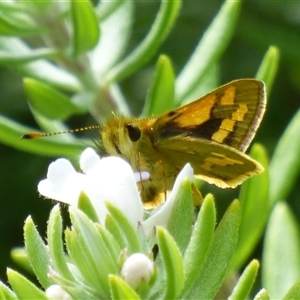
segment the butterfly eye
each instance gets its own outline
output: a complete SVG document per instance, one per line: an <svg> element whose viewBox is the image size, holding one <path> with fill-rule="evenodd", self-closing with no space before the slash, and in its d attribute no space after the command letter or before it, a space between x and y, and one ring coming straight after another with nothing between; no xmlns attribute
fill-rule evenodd
<svg viewBox="0 0 300 300"><path fill-rule="evenodd" d="M126 127L128 129L128 133L129 137L132 142L136 142L140 139L141 135L141 131L138 126L131 124L127 124Z"/></svg>

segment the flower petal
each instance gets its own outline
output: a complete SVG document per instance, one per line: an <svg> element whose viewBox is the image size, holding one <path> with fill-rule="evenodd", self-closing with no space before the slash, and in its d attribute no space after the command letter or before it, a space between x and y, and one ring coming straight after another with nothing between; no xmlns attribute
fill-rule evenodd
<svg viewBox="0 0 300 300"><path fill-rule="evenodd" d="M107 212L104 201L110 201L123 211L135 227L137 227L137 223L143 221L143 208L132 170L129 164L119 157L108 157L106 158L102 158L99 162L95 161L96 167L91 167L85 168L86 173L86 177L84 189L85 192L89 197L99 217L101 223L104 222ZM86 157L85 158L87 162L90 159L85 152ZM93 156L92 152L89 153Z"/></svg>
<svg viewBox="0 0 300 300"><path fill-rule="evenodd" d="M97 170L102 167L100 166L101 160L98 154L91 148L86 148L82 153L80 157L80 167L83 172L83 173L88 174L88 173L91 174L95 172L97 173Z"/></svg>
<svg viewBox="0 0 300 300"><path fill-rule="evenodd" d="M57 159L56 161L51 163L48 168L47 179L41 181L38 185L38 190L40 194L46 197L66 203L70 205L77 205L78 198L81 190L82 190L82 182L84 175L77 173L69 161L65 159Z"/></svg>

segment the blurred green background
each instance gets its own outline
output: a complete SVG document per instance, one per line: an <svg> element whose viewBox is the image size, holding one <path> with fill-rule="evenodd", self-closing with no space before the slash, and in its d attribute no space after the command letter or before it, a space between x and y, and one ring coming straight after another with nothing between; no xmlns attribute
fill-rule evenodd
<svg viewBox="0 0 300 300"><path fill-rule="evenodd" d="M268 96L268 104L265 117L256 136L255 141L263 144L267 148L270 158L278 140L288 123L299 108L300 96L300 2L268 1L244 1L235 34L221 60L219 71L221 84L240 78L254 77L264 55L271 44L278 47L280 51L280 62L277 76L271 92ZM44 235L46 228L46 221L52 205L51 201L39 197L37 190L37 184L39 180L45 177L48 165L54 158L44 157L22 152L4 145L0 145L0 254L0 280L6 281L6 267L17 268L10 259L10 250L14 247L23 246L23 224L27 216L31 215L41 234ZM181 10L180 15L171 33L158 52L167 54L173 61L176 75L181 68L192 52L202 34L222 5L221 1L204 2L200 1L184 1ZM37 127L28 107L22 84L22 79L18 74L7 68L0 68L0 113L29 126ZM143 104L158 55L155 55L153 59L140 71L121 83L122 88L132 106L132 110L138 115ZM159 7L159 1L136 1L136 16L131 43L132 48L142 40L151 25ZM300 215L299 180L288 202L299 220ZM80 128L86 120L79 117L71 120L71 126ZM217 190L212 187L212 191L218 194L228 193L230 201L235 194Z"/></svg>

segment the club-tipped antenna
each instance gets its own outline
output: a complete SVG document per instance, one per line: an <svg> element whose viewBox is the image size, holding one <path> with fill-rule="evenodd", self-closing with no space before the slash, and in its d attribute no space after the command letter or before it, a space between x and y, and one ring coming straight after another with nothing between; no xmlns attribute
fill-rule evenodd
<svg viewBox="0 0 300 300"><path fill-rule="evenodd" d="M74 129L58 132L49 133L37 132L30 132L22 136L21 139L37 139L41 138L46 137L63 134L71 133L75 133L92 130L100 129L102 128L101 125L95 125L91 126L83 127L75 129Z"/></svg>

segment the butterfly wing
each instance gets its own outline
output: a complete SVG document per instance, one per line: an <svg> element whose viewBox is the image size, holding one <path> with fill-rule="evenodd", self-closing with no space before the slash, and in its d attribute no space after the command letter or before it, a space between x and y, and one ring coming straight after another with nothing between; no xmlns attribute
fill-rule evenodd
<svg viewBox="0 0 300 300"><path fill-rule="evenodd" d="M203 97L191 103L163 115L154 123L153 132L155 133L154 144L158 144L166 139L178 136L188 136L203 139L232 147L244 152L248 147L251 142L264 114L266 103L266 96L264 83L260 81L252 79L243 79L234 81L222 86Z"/></svg>
<svg viewBox="0 0 300 300"><path fill-rule="evenodd" d="M259 125L265 110L266 96L263 82L252 79L244 79L231 82L217 89L203 97L191 103L163 115L153 125L153 146L162 157L162 162L169 166L169 172L176 174L188 161L194 169L194 174L208 182L215 184L221 188L234 187L240 184L248 177L262 172L262 166L243 153L250 144Z"/></svg>
<svg viewBox="0 0 300 300"><path fill-rule="evenodd" d="M175 174L182 169L185 164L189 162L193 168L195 176L217 186L222 188L235 187L243 182L247 178L260 173L263 171L263 167L258 163L245 154L233 148L210 141L189 137L179 137L181 136L168 139L158 145L158 152L165 158L162 160L173 167L169 169L174 171Z"/></svg>

